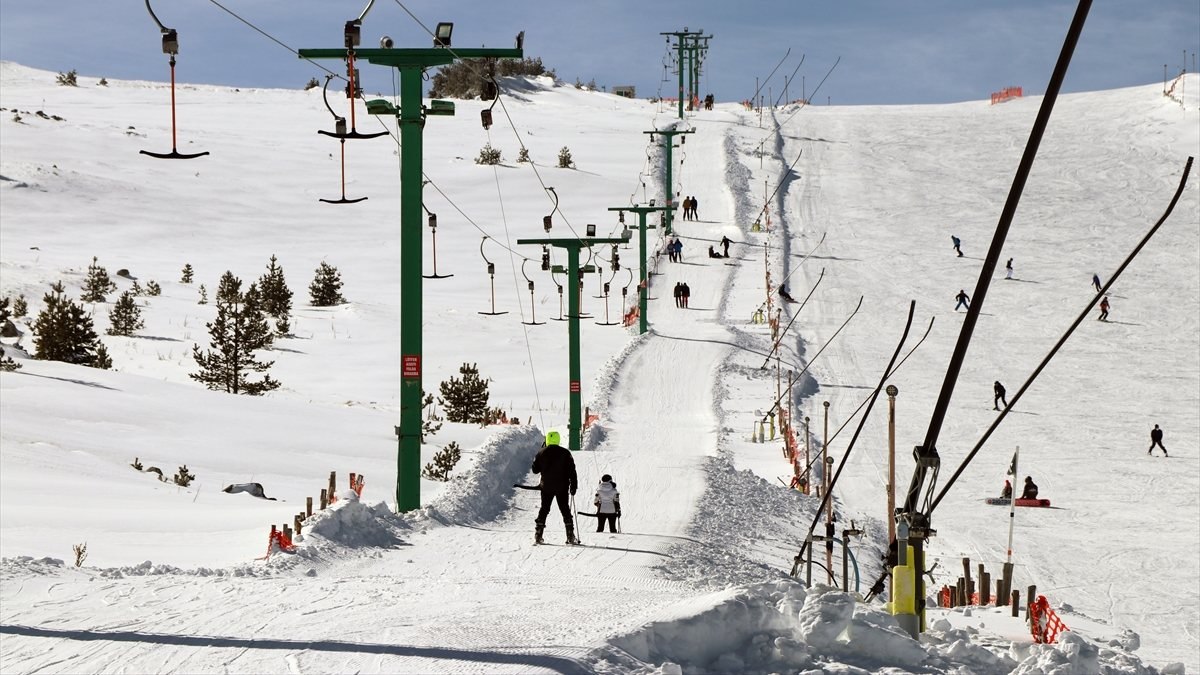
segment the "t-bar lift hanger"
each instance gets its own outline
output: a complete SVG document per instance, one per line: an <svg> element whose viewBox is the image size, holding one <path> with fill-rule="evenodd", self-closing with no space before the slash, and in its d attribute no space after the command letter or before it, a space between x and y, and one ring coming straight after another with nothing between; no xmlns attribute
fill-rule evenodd
<svg viewBox="0 0 1200 675"><path fill-rule="evenodd" d="M141 149L140 153L151 157L163 159L191 159L211 154L207 151L196 153L179 153L177 147L175 76L176 55L179 49L177 30L165 27L152 10L149 0L145 0L145 5L150 15L159 28L162 35L162 48L164 53L170 56L169 61L171 77L171 111L172 133L172 150L168 153L155 153Z"/></svg>

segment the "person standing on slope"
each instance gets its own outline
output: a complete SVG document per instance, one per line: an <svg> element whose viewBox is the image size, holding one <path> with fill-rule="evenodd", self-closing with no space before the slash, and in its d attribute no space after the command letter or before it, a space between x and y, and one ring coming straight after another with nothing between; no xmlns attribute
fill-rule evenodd
<svg viewBox="0 0 1200 675"><path fill-rule="evenodd" d="M577 490L577 474L571 451L559 445L561 437L558 431L551 431L547 434L544 447L537 453L532 466L532 472L542 476L540 487L541 506L535 521L535 543L542 544L545 525L552 503L556 501L564 522L568 544L575 544L579 543L574 530L574 520L568 501L568 495L573 496Z"/></svg>
<svg viewBox="0 0 1200 675"><path fill-rule="evenodd" d="M956 311L961 307L965 307L969 310L970 307L969 302L969 298L966 293L964 289L960 289L960 293L956 297L957 303L954 309Z"/></svg>
<svg viewBox="0 0 1200 675"><path fill-rule="evenodd" d="M963 255L961 248L961 241L956 235L951 235L953 247L956 252L958 257L962 257Z"/></svg>
<svg viewBox="0 0 1200 675"><path fill-rule="evenodd" d="M1148 451L1148 454L1152 454L1153 449L1156 446L1163 450L1164 458L1169 456L1165 448L1162 443L1163 432L1162 431L1157 424L1156 424L1150 434L1152 442Z"/></svg>
<svg viewBox="0 0 1200 675"><path fill-rule="evenodd" d="M1105 296L1102 300L1100 304L1100 315L1098 316L1098 320L1103 321L1108 321L1108 314L1110 306L1108 296Z"/></svg>
<svg viewBox="0 0 1200 675"><path fill-rule="evenodd" d="M727 236L723 236L721 243L723 247L723 257L728 258L729 256L729 247L732 242Z"/></svg>
<svg viewBox="0 0 1200 675"><path fill-rule="evenodd" d="M1006 391L1002 384L998 381L994 381L994 410L999 410L998 406L1000 402L1004 402L1006 409L1009 405L1006 399Z"/></svg>
<svg viewBox="0 0 1200 675"><path fill-rule="evenodd" d="M1010 257L1006 263L1006 279L1013 280L1013 258Z"/></svg>
<svg viewBox="0 0 1200 675"><path fill-rule="evenodd" d="M1093 274L1092 284L1097 292L1101 291L1102 285L1100 279L1097 274Z"/></svg>
<svg viewBox="0 0 1200 675"><path fill-rule="evenodd" d="M610 474L606 474L601 477L600 484L594 496L594 504L597 509L598 524L595 532L602 532L607 521L610 533L617 532L616 520L621 516L620 495Z"/></svg>

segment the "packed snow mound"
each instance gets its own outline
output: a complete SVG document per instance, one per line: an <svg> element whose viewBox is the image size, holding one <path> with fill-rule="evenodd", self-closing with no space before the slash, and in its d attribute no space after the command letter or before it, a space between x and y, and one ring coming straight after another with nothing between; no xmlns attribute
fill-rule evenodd
<svg viewBox="0 0 1200 675"><path fill-rule="evenodd" d="M338 500L329 508L314 514L305 521L304 537L307 543L309 538L317 541L311 543L327 542L349 548L390 548L402 542L401 532L407 529L407 525L402 518L392 513L385 502L368 505L358 499L358 495L350 489L338 494Z"/></svg>
<svg viewBox="0 0 1200 675"><path fill-rule="evenodd" d="M444 491L428 506L421 510L419 518L427 518L442 523L474 523L491 521L508 510L513 496L513 484L523 482L529 474L534 457L541 446L543 434L536 426L510 425L493 434L477 451L478 455L472 467L460 475L454 475Z"/></svg>
<svg viewBox="0 0 1200 675"><path fill-rule="evenodd" d="M594 656L597 672L679 673L874 672L924 672L1043 675L1092 674L1153 674L1159 672L1115 646L1098 644L1076 633L1064 632L1054 645L1018 644L1002 639L981 639L974 629L953 628L948 620L935 620L918 643L899 627L894 618L876 606L864 605L834 587L818 586L806 590L800 582L785 580L723 590L679 605L673 614L612 640Z"/></svg>

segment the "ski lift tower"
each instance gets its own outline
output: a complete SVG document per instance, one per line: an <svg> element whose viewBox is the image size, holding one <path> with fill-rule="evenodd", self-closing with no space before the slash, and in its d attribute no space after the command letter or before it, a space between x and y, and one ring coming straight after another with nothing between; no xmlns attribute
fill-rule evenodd
<svg viewBox="0 0 1200 675"><path fill-rule="evenodd" d="M647 307L649 279L647 265L647 229L655 227L647 224L647 215L652 212L671 212L675 207L670 205L662 206L655 206L653 201L647 206L638 206L610 207L608 211L617 211L622 213L622 223L624 218L623 211L630 211L638 214L639 248L639 282L638 286L639 298L639 334L644 334L648 330Z"/></svg>
<svg viewBox="0 0 1200 675"><path fill-rule="evenodd" d="M571 286L568 303L569 337L569 449L575 451L582 450L582 412L579 313L579 288L581 272L595 271L589 268L580 268L579 259L581 249L602 244L619 244L628 242L631 234L627 229L621 238L603 238L594 236L594 225L588 225L588 236L567 238L517 239L517 245L529 244L543 246L553 246L564 248L568 255L568 266L565 270L556 265L551 271L555 273L567 272L568 282Z"/></svg>
<svg viewBox="0 0 1200 675"><path fill-rule="evenodd" d="M650 135L650 143L655 145L655 133L664 136L666 140L664 144L666 159L664 186L666 206L671 208L666 211L665 230L666 235L673 235L673 222L674 192L672 171L673 167L673 151L674 147L673 140L675 135L681 135L681 146L686 142L686 134L696 133L694 129L683 130L673 129L646 131L642 133Z"/></svg>
<svg viewBox="0 0 1200 675"><path fill-rule="evenodd" d="M672 36L676 38L675 47L677 52L678 82L678 119L684 119L685 78L686 63L688 59L687 40L689 36L701 36L704 31L689 31L686 26L683 31L669 32L663 32L659 35Z"/></svg>
<svg viewBox="0 0 1200 675"><path fill-rule="evenodd" d="M427 108L421 99L424 72L431 67L448 65L459 59L504 58L523 58L523 32L517 35L515 49L475 48L451 48L452 23L437 23L432 48L391 48L392 40L384 36L379 49L300 49L297 55L305 59L345 59L349 56L374 64L396 68L399 72L401 101L399 109L384 99L368 100L367 109L370 114L394 115L399 119L401 164L401 270L401 366L400 417L396 506L398 513L420 508L420 445L421 431L423 298L422 294L423 156L422 133L427 115L454 115L454 104L448 101L433 100Z"/></svg>

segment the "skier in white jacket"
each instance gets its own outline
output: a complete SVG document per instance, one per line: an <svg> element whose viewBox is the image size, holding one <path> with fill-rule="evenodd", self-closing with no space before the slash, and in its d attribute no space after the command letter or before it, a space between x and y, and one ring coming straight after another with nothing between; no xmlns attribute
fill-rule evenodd
<svg viewBox="0 0 1200 675"><path fill-rule="evenodd" d="M612 479L611 475L606 474L602 477L594 498L594 504L597 508L597 515L598 519L597 532L602 532L607 520L609 527L609 531L614 533L617 531L616 520L621 515L620 496L615 484Z"/></svg>

